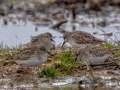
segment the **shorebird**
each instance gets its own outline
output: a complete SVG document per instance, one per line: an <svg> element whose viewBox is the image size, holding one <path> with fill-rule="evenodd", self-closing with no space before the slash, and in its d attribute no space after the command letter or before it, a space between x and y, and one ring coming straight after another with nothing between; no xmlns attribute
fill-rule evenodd
<svg viewBox="0 0 120 90"><path fill-rule="evenodd" d="M67 42L71 44L73 47L77 47L78 48L79 47L92 46L99 44L105 41L99 39L95 37L89 33L82 31L73 31L71 32L65 32L63 36L64 41L62 46Z"/></svg>
<svg viewBox="0 0 120 90"><path fill-rule="evenodd" d="M85 48L87 47L77 49L75 52L76 60L81 60L91 64L99 64L103 62L111 55L112 55L112 53L116 50L114 49L110 49L98 46L92 46L94 47L89 47Z"/></svg>
<svg viewBox="0 0 120 90"><path fill-rule="evenodd" d="M40 34L36 36L33 37L30 42L25 46L29 47L34 46L38 45L36 46L40 45L39 46L43 45L46 49L47 50L54 49L55 47L54 43L52 42L56 42L52 39L52 34L48 32L45 33L41 34Z"/></svg>
<svg viewBox="0 0 120 90"><path fill-rule="evenodd" d="M91 65L100 64L104 62L111 54L112 56L112 53L116 50L114 49L110 49L102 47L96 46L92 46L94 47L84 47L80 48L75 51L75 62L77 60L81 60L82 61L86 64L87 68L87 72L91 75L88 76L91 76L91 80L94 82L97 82L97 78L96 80L92 72L93 71L91 67Z"/></svg>
<svg viewBox="0 0 120 90"><path fill-rule="evenodd" d="M43 46L31 46L33 47L28 47L21 49L23 50L18 51L18 53L16 53L14 57L13 58L13 59L16 63L21 65L21 67L22 65L24 69L28 71L30 71L26 68L37 66L44 63L46 61L47 57L47 53L48 53L45 47Z"/></svg>

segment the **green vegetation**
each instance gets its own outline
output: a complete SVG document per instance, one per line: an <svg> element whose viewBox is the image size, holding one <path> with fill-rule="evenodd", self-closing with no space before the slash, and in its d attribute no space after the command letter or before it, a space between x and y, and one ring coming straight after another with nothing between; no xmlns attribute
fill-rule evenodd
<svg viewBox="0 0 120 90"><path fill-rule="evenodd" d="M5 60L12 57L18 50L18 49L22 49L23 45L22 47L22 44L21 44L18 46L10 48L8 46L4 46L1 42L0 47L0 58L3 60Z"/></svg>
<svg viewBox="0 0 120 90"><path fill-rule="evenodd" d="M111 42L105 42L107 43L103 43L99 44L100 46L109 48L114 47L115 47L115 45L110 43Z"/></svg>
<svg viewBox="0 0 120 90"><path fill-rule="evenodd" d="M51 67L47 67L43 68L44 69L40 72L41 71L37 70L38 75L42 76L40 75L44 76L49 77L54 77L60 75L66 75L71 74L71 73L74 68L74 59L71 49L73 48L70 48L67 50L63 48L62 51L62 53L55 55L53 59L54 63Z"/></svg>
<svg viewBox="0 0 120 90"><path fill-rule="evenodd" d="M118 50L115 51L114 54L116 56L120 56L120 46L116 47Z"/></svg>
<svg viewBox="0 0 120 90"><path fill-rule="evenodd" d="M37 74L40 76L53 77L60 75L68 75L72 73L75 68L75 62L74 58L75 60L74 55L72 52L72 48L70 48L64 47L63 49L62 47L62 52L54 56L55 57L51 59L54 61L54 65L53 65L50 67L44 67L42 70L42 71L37 70ZM106 43L104 44L100 44L100 46L110 48L119 49L114 52L115 57L116 56L120 56L120 47L110 43ZM109 61L113 61L113 57L112 59ZM56 63L56 62L60 62L61 63Z"/></svg>
<svg viewBox="0 0 120 90"><path fill-rule="evenodd" d="M116 49L114 53L115 56L120 56L120 46L113 44L110 42L105 42L107 43L102 44L104 43L100 44L100 46L109 48L113 48Z"/></svg>
<svg viewBox="0 0 120 90"><path fill-rule="evenodd" d="M62 75L69 75L73 73L74 73L74 70L75 72L77 66L75 64L75 60L73 50L74 52L73 48L69 47L65 47L61 48L56 48L56 51L54 56L49 58L48 59L46 62L46 65L49 64L51 65L49 66L42 66L39 68L35 69L38 76L41 77L54 77ZM4 46L4 48L2 43L0 46L0 59L8 62L11 62L6 60L9 59L13 59L11 58L18 50L23 48L23 46L21 45L17 47L12 47L12 49L6 46ZM106 43L104 44L100 44L100 46L105 47L119 49L115 51L114 54L115 58L116 56L120 56L120 46L115 45L110 43ZM109 58L109 61L114 61L113 60L114 56L113 58L112 56L111 60ZM50 58L51 60L50 62L49 60Z"/></svg>

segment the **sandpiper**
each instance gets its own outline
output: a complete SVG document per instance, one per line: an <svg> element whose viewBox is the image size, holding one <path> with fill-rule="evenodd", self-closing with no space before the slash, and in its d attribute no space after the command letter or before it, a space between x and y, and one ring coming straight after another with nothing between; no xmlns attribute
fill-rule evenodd
<svg viewBox="0 0 120 90"><path fill-rule="evenodd" d="M99 44L105 41L99 39L95 37L89 33L82 31L73 31L71 32L65 32L63 36L64 41L62 47L66 42L70 43L73 47L80 47L91 46Z"/></svg>
<svg viewBox="0 0 120 90"><path fill-rule="evenodd" d="M52 38L52 34L48 32L45 33L41 34L40 34L36 36L34 36L30 42L25 46L29 47L34 46L38 45L36 46L40 45L39 46L43 45L46 49L47 50L49 50L55 48L55 46L53 42L55 42Z"/></svg>
<svg viewBox="0 0 120 90"><path fill-rule="evenodd" d="M91 79L90 80L94 81L92 82L97 82L97 80L94 76L92 70L93 72L91 65L100 64L102 64L111 54L112 56L112 54L115 50L116 49L111 49L98 46L94 46L92 47L83 47L76 50L75 55L76 59L74 60L79 60L83 61L86 65L87 67L87 71L89 74L90 77L91 75Z"/></svg>
<svg viewBox="0 0 120 90"><path fill-rule="evenodd" d="M45 47L43 46L31 46L33 47L28 47L21 49L23 50L18 51L18 54L17 52L13 58L14 61L18 64L22 65L23 67L24 68L28 71L26 68L31 67L37 66L44 63L46 61L47 57L47 51Z"/></svg>
<svg viewBox="0 0 120 90"><path fill-rule="evenodd" d="M75 51L76 60L80 60L84 61L93 65L95 64L99 64L103 62L111 55L112 55L112 53L116 50L114 49L110 49L98 46L92 46L94 47L89 47L85 48L87 47L80 48Z"/></svg>

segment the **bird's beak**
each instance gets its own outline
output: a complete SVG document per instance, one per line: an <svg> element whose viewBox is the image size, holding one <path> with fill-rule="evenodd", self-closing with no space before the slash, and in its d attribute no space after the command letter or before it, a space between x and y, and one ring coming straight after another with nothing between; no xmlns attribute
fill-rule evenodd
<svg viewBox="0 0 120 90"><path fill-rule="evenodd" d="M53 46L51 50L55 50L55 44L53 44Z"/></svg>
<svg viewBox="0 0 120 90"><path fill-rule="evenodd" d="M65 40L62 45L62 48L64 46L65 42Z"/></svg>
<svg viewBox="0 0 120 90"><path fill-rule="evenodd" d="M56 43L52 38L51 41L54 41L52 42Z"/></svg>
<svg viewBox="0 0 120 90"><path fill-rule="evenodd" d="M48 51L46 52L52 56L55 56L53 54Z"/></svg>

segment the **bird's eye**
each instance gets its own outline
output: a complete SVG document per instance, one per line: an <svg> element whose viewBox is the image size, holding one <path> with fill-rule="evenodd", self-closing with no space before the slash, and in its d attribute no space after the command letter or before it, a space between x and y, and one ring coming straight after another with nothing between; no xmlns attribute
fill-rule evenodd
<svg viewBox="0 0 120 90"><path fill-rule="evenodd" d="M40 50L45 51L45 49L43 48Z"/></svg>
<svg viewBox="0 0 120 90"><path fill-rule="evenodd" d="M44 36L47 38L49 38L49 36L47 35Z"/></svg>

